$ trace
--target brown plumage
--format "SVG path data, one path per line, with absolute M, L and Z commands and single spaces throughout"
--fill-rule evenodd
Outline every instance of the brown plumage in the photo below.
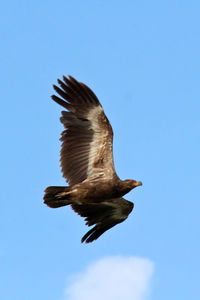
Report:
M 65 128 L 61 138 L 62 143 L 61 154 L 61 167 L 63 175 L 69 184 L 67 187 L 61 187 L 53 186 L 49 187 L 45 190 L 44 203 L 50 207 L 55 208 L 67 205 L 71 205 L 74 211 L 84 218 L 88 226 L 95 225 L 87 234 L 83 236 L 82 241 L 88 243 L 94 241 L 107 230 L 126 219 L 135 205 L 121 197 L 134 188 L 143 184 L 134 180 L 120 180 L 115 171 L 113 160 L 113 131 L 100 103 L 95 94 L 84 84 L 77 81 L 72 77 L 67 78 L 63 75 L 63 81 L 58 79 L 58 83 L 61 88 L 54 85 L 53 87 L 60 97 L 53 95 L 52 99 L 68 110 L 62 112 L 62 116 L 60 119 Z

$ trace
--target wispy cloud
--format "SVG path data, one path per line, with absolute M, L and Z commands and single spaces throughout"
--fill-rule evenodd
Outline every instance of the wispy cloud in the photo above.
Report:
M 129 300 L 145 300 L 149 291 L 150 280 L 151 280 L 154 268 L 154 264 L 148 259 L 133 257 L 113 256 L 101 259 L 89 265 L 85 271 L 76 275 L 72 278 L 71 283 L 67 286 L 64 299 L 69 300 L 85 300 L 83 299 L 92 300 L 120 300 L 124 299 Z

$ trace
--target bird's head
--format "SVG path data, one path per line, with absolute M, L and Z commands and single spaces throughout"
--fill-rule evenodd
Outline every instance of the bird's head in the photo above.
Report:
M 142 183 L 143 182 L 134 180 L 128 179 L 126 180 L 125 181 L 127 186 L 131 189 L 136 188 L 134 187 L 142 186 Z

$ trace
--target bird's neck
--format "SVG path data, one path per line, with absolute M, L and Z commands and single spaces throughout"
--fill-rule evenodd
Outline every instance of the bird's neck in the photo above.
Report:
M 130 185 L 128 182 L 121 180 L 119 182 L 119 191 L 121 192 L 121 196 L 125 195 L 126 194 L 131 191 L 133 187 L 131 186 Z

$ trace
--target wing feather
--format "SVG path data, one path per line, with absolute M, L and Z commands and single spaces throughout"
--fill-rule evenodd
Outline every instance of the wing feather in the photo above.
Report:
M 67 109 L 67 111 L 62 111 L 62 115 L 60 119 L 65 128 L 60 139 L 62 141 L 61 154 L 61 167 L 63 175 L 71 186 L 81 182 L 91 176 L 99 176 L 100 174 L 112 178 L 116 176 L 113 160 L 113 133 L 112 128 L 107 118 L 99 101 L 93 91 L 84 84 L 69 76 L 69 78 L 63 76 L 63 82 L 59 78 L 57 83 L 61 86 L 52 85 L 59 96 L 53 95 L 52 99 L 63 107 Z
M 106 231 L 125 220 L 133 209 L 134 205 L 133 203 L 123 198 L 117 198 L 115 199 L 110 199 L 109 201 L 105 201 L 100 203 L 73 204 L 71 205 L 74 211 L 78 213 L 81 217 L 85 217 L 86 225 L 91 226 L 96 225 L 84 235 L 81 241 L 87 243 L 91 242 L 95 240 L 99 237 Z

